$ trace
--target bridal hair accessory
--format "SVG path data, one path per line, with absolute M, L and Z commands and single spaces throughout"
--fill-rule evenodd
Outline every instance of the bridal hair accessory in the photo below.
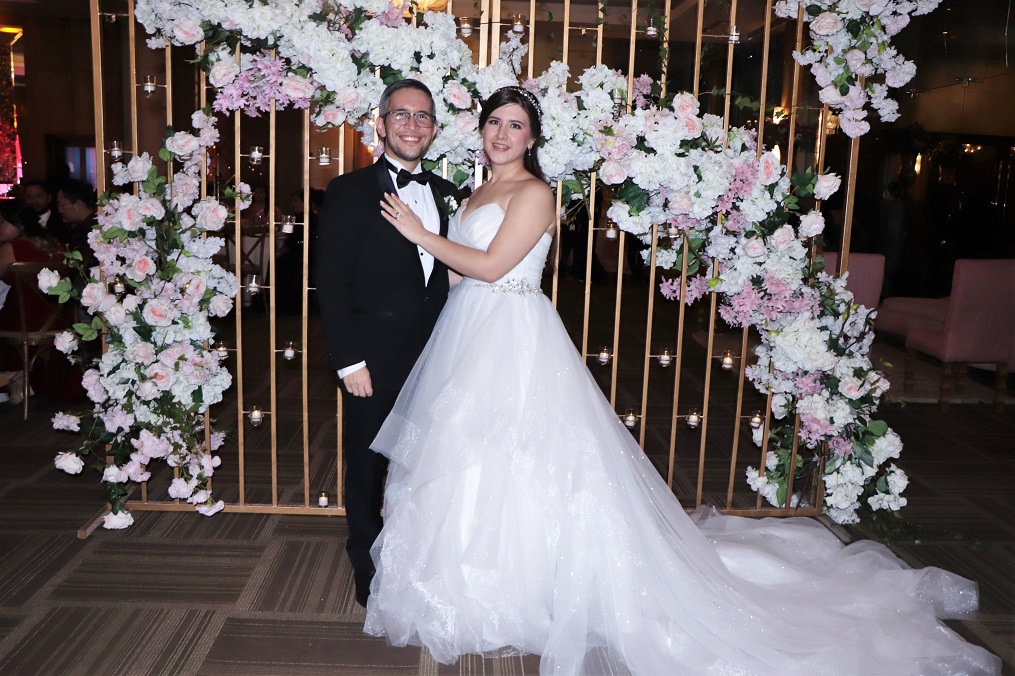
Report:
M 496 91 L 510 90 L 520 94 L 528 101 L 535 110 L 537 114 L 537 117 L 541 123 L 542 112 L 541 107 L 536 96 L 527 90 L 519 86 L 507 86 Z

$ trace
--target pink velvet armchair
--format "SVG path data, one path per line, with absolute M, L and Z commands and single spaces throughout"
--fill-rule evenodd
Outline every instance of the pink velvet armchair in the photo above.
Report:
M 848 275 L 845 288 L 853 293 L 855 302 L 870 309 L 877 309 L 884 280 L 885 258 L 882 254 L 870 254 L 850 253 L 848 257 Z M 838 263 L 838 252 L 826 251 L 821 254 L 824 259 L 824 268 L 826 272 L 833 274 L 837 273 Z
M 885 300 L 879 309 L 876 324 L 877 330 L 904 336 L 907 349 L 907 366 L 916 351 L 941 360 L 942 367 L 940 399 L 943 411 L 947 409 L 954 385 L 953 368 L 956 364 L 978 364 L 994 365 L 996 369 L 995 406 L 1000 411 L 1007 372 L 1015 350 L 1015 259 L 974 260 L 964 259 L 955 262 L 951 296 L 939 299 L 894 298 Z

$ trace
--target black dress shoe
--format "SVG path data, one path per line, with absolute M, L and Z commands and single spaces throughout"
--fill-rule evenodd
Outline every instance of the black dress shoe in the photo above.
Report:
M 370 585 L 374 575 L 375 571 L 372 569 L 368 571 L 354 571 L 355 593 L 356 601 L 365 608 L 367 605 L 367 600 L 370 593 Z

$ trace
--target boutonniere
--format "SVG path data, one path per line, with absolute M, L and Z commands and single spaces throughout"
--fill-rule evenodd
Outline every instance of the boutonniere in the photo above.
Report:
M 455 213 L 456 213 L 459 207 L 459 203 L 454 195 L 448 195 L 437 201 L 443 213 L 443 215 L 450 218 Z

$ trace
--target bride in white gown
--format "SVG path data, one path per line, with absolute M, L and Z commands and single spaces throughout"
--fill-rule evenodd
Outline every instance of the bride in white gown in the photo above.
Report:
M 493 176 L 452 219 L 448 241 L 426 232 L 406 205 L 392 196 L 384 207 L 388 219 L 409 239 L 466 276 L 452 291 L 435 331 L 372 447 L 390 458 L 384 528 L 372 551 L 377 571 L 371 587 L 365 631 L 398 646 L 424 644 L 437 660 L 448 664 L 464 653 L 539 653 L 541 674 L 949 674 L 999 673 L 1001 661 L 983 649 L 965 642 L 937 619 L 972 615 L 977 607 L 976 584 L 937 569 L 911 570 L 880 545 L 862 542 L 844 548 L 835 537 L 811 519 L 755 520 L 714 515 L 697 524 L 687 515 L 601 393 L 538 284 L 550 244 L 555 205 L 531 148 L 540 134 L 536 99 L 520 88 L 505 88 L 490 96 L 479 123 Z

